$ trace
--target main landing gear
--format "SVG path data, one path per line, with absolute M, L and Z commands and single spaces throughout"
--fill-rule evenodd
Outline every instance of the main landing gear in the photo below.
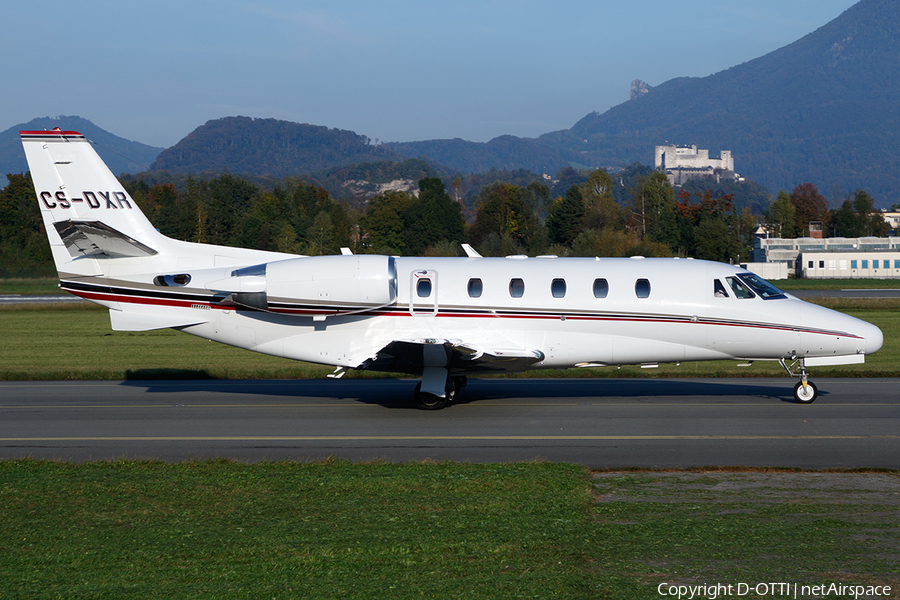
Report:
M 783 358 L 778 360 L 781 365 L 791 377 L 800 376 L 800 381 L 793 387 L 793 394 L 794 398 L 798 403 L 807 404 L 814 402 L 817 397 L 817 388 L 814 383 L 808 380 L 805 365 L 803 359 L 794 360 L 789 368 Z M 799 375 L 795 374 L 792 370 L 796 366 L 799 361 L 800 371 Z
M 440 396 L 434 393 L 422 391 L 422 382 L 417 383 L 414 393 L 414 398 L 418 407 L 424 410 L 438 410 L 442 409 L 456 398 L 461 390 L 466 386 L 467 378 L 464 376 L 447 377 L 444 396 Z

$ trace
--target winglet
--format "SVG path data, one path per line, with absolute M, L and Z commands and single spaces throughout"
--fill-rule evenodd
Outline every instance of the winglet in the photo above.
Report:
M 462 248 L 465 252 L 468 258 L 482 258 L 482 256 L 470 245 L 466 243 L 461 244 Z

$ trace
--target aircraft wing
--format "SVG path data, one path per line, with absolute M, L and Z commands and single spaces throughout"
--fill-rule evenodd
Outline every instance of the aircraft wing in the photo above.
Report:
M 516 372 L 521 371 L 544 359 L 544 354 L 540 351 L 521 348 L 484 348 L 464 343 L 458 340 L 426 339 L 392 341 L 377 352 L 375 356 L 368 359 L 356 367 L 358 369 L 417 374 L 427 367 L 444 367 L 452 374 L 466 374 Z

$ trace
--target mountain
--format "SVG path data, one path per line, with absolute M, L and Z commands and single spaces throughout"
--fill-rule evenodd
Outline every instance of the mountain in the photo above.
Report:
M 0 176 L 4 176 L 9 173 L 24 173 L 28 168 L 19 134 L 20 130 L 48 130 L 57 127 L 63 130 L 74 130 L 83 134 L 94 143 L 98 153 L 114 173 L 135 173 L 146 170 L 148 165 L 155 159 L 162 149 L 125 139 L 114 135 L 97 126 L 88 120 L 77 116 L 59 116 L 54 118 L 48 117 L 34 119 L 28 122 L 16 125 L 0 133 Z M 0 187 L 7 185 L 5 179 L 0 177 Z
M 883 206 L 900 201 L 900 153 L 896 152 L 900 123 L 900 13 L 894 0 L 862 0 L 826 25 L 791 44 L 759 58 L 703 78 L 676 78 L 654 87 L 603 113 L 588 114 L 570 129 L 548 133 L 534 140 L 504 136 L 484 144 L 453 140 L 385 144 L 390 148 L 411 157 L 424 156 L 468 173 L 492 167 L 522 168 L 551 173 L 563 166 L 616 167 L 636 161 L 652 165 L 655 145 L 667 142 L 709 149 L 713 155 L 721 150 L 732 150 L 737 171 L 773 191 L 793 189 L 799 183 L 812 182 L 829 196 L 864 188 Z
M 895 0 L 862 0 L 825 26 L 791 44 L 762 57 L 704 78 L 677 78 L 664 83 L 602 114 L 589 114 L 569 130 L 543 135 L 540 142 L 556 147 L 581 148 L 594 164 L 649 160 L 655 145 L 666 141 L 734 152 L 736 170 L 775 191 L 811 181 L 825 193 L 845 193 L 862 187 L 883 204 L 900 201 L 900 154 L 896 153 L 900 122 L 900 15 Z
M 308 173 L 351 164 L 392 160 L 402 160 L 406 158 L 384 147 L 371 145 L 369 138 L 349 131 L 271 119 L 261 119 L 238 116 L 208 121 L 173 146 L 161 152 L 150 168 L 154 170 L 195 173 L 228 171 L 238 174 L 248 173 L 278 177 Z

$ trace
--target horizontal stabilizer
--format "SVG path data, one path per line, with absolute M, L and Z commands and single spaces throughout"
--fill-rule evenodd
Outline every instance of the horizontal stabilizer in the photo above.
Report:
M 204 315 L 191 315 L 160 313 L 151 313 L 137 312 L 130 310 L 126 311 L 111 309 L 110 314 L 111 327 L 115 331 L 144 331 L 192 326 L 208 322 L 209 318 Z
M 55 227 L 72 257 L 87 256 L 95 258 L 144 257 L 156 255 L 158 252 L 99 221 L 80 221 L 68 220 L 54 223 Z

